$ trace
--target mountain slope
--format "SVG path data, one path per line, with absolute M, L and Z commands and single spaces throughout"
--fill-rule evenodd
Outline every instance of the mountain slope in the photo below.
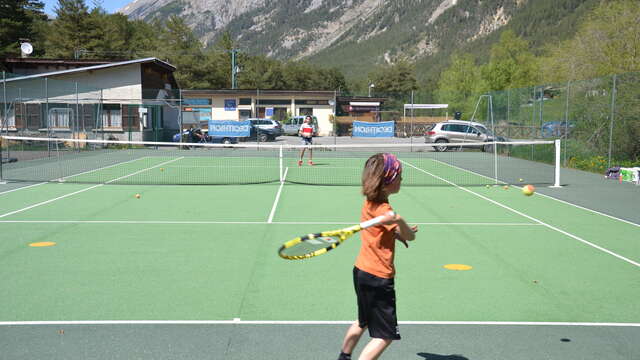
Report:
M 592 8 L 600 0 L 314 0 L 136 0 L 120 11 L 135 19 L 165 19 L 174 14 L 182 17 L 204 43 L 210 45 L 227 30 L 245 52 L 256 54 L 262 54 L 279 59 L 303 59 L 316 63 L 338 67 L 349 77 L 362 78 L 376 64 L 391 63 L 401 58 L 416 62 L 424 78 L 435 72 L 427 67 L 441 68 L 454 50 L 468 51 L 486 57 L 490 44 L 498 38 L 497 34 L 504 28 L 512 28 L 536 47 L 572 36 L 575 25 L 586 11 Z

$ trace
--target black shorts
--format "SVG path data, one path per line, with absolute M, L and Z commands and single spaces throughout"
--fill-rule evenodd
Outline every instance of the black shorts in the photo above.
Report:
M 394 279 L 381 278 L 354 267 L 353 274 L 354 285 L 358 304 L 358 316 L 359 326 L 362 328 L 368 327 L 370 336 L 373 338 L 396 340 L 400 339 L 396 313 L 396 299 L 394 285 Z

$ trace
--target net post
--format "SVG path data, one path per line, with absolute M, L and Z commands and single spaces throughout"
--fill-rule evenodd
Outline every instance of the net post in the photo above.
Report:
M 561 187 L 560 182 L 560 164 L 561 144 L 561 140 L 557 138 L 554 142 L 555 148 L 555 168 L 554 173 L 555 177 L 554 184 L 551 188 L 559 188 Z

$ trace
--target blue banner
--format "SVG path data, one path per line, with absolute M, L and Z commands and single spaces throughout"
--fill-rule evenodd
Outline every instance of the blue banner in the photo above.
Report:
M 212 120 L 208 122 L 208 133 L 210 136 L 221 137 L 250 137 L 250 126 L 251 126 L 249 121 L 235 121 L 231 120 L 225 121 Z
M 367 122 L 354 121 L 353 124 L 352 137 L 393 137 L 395 132 L 395 124 L 393 121 L 373 123 Z

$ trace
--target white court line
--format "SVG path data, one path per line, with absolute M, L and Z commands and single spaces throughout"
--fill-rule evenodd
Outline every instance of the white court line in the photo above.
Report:
M 24 208 L 7 213 L 0 215 L 0 218 L 2 218 L 34 208 L 43 205 L 65 198 L 70 196 L 90 190 L 128 177 L 136 175 L 142 172 L 147 171 L 170 162 L 176 161 L 182 159 L 183 157 L 175 159 L 135 172 L 131 174 L 120 177 L 109 181 L 103 184 L 99 184 L 77 191 L 45 201 L 35 204 L 29 206 Z
M 190 225 L 199 224 L 203 225 L 210 224 L 214 225 L 217 224 L 223 225 L 227 224 L 258 225 L 264 225 L 268 224 L 279 225 L 352 225 L 356 222 L 279 222 L 257 221 L 147 221 L 125 220 L 0 220 L 0 223 L 30 223 L 53 224 L 142 224 Z M 541 224 L 535 223 L 452 223 L 414 222 L 410 224 L 422 225 L 443 226 L 542 226 Z
M 456 184 L 452 182 L 430 173 L 405 161 L 401 160 L 404 163 L 413 168 L 438 179 L 446 182 L 462 190 L 488 201 L 503 208 L 513 212 L 526 218 L 563 234 L 601 251 L 609 254 L 615 257 L 638 267 L 640 267 L 640 263 L 634 261 L 607 249 L 583 239 L 577 236 L 541 221 L 533 217 L 516 210 L 496 201 Z
M 22 187 L 10 190 L 2 192 L 0 192 L 0 196 L 1 195 L 24 189 L 30 188 L 41 185 L 48 183 L 46 182 L 42 182 L 40 183 L 34 184 L 27 186 Z
M 101 170 L 115 166 L 131 162 L 142 159 L 146 158 L 148 157 L 144 157 L 136 159 L 118 163 L 100 168 L 88 171 L 83 172 L 76 174 L 63 177 L 58 180 L 63 180 L 69 178 L 96 171 Z M 47 183 L 49 182 L 43 182 L 35 184 L 15 189 L 3 192 L 0 193 L 0 195 L 20 190 L 37 186 L 42 185 Z
M 143 159 L 147 158 L 149 157 L 143 157 L 135 159 L 134 159 L 122 162 L 95 169 L 71 175 L 66 176 L 59 179 L 60 180 L 65 180 L 65 179 L 85 174 L 101 170 L 124 164 Z
M 285 170 L 284 174 L 273 205 L 271 211 L 271 212 L 268 218 L 267 223 L 272 223 L 273 217 L 274 217 L 277 206 L 283 187 L 288 171 L 289 167 L 288 166 Z
M 537 192 L 536 194 L 568 205 L 600 215 L 619 221 L 638 227 L 640 227 L 640 224 L 635 223 L 631 221 L 623 219 L 592 209 L 588 208 L 575 204 L 569 202 L 552 196 Z M 436 159 L 430 159 L 434 161 L 460 170 L 466 172 L 495 181 L 495 179 L 489 177 L 469 170 L 465 169 L 459 167 Z M 516 187 L 521 188 L 520 186 L 514 185 L 510 185 Z M 497 180 L 502 183 L 505 184 L 505 182 Z
M 4 321 L 0 322 L 0 326 L 71 325 L 172 325 L 176 324 L 183 325 L 291 325 L 348 325 L 353 324 L 353 320 L 335 321 L 284 321 L 242 320 L 237 317 L 232 320 L 95 320 L 73 321 Z M 493 326 L 577 326 L 600 327 L 640 327 L 640 323 L 617 323 L 607 322 L 603 323 L 583 322 L 520 322 L 498 321 L 397 321 L 401 325 L 470 325 Z

